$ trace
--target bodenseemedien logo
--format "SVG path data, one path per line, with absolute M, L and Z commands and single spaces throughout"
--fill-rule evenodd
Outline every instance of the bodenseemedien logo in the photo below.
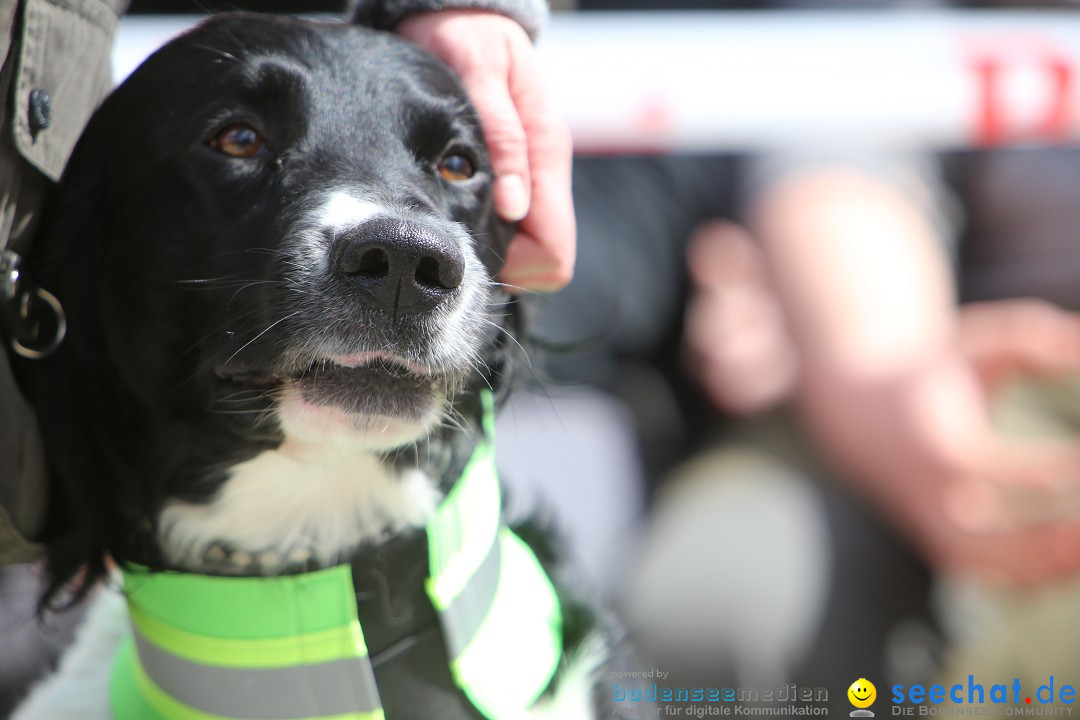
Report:
M 856 709 L 850 713 L 850 717 L 874 717 L 874 713 L 868 709 L 873 704 L 876 699 L 876 688 L 871 682 L 864 678 L 860 678 L 849 686 L 847 694 L 849 700 Z
M 622 718 L 690 717 L 694 718 L 743 716 L 760 718 L 789 717 L 827 717 L 829 712 L 829 694 L 827 688 L 813 687 L 802 687 L 792 684 L 774 687 L 689 687 L 665 684 L 669 673 L 658 668 L 645 671 L 615 671 L 611 673 L 612 681 L 611 698 L 615 706 L 615 717 Z

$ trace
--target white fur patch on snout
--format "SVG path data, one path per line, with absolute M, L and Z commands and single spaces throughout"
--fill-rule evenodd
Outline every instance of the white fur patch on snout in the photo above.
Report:
M 340 231 L 351 227 L 355 227 L 381 215 L 392 215 L 391 211 L 386 207 L 371 201 L 359 198 L 347 192 L 338 190 L 332 193 L 316 214 L 316 226 L 333 231 Z
M 332 239 L 342 232 L 359 226 L 377 217 L 394 215 L 393 211 L 388 207 L 344 190 L 333 190 L 311 213 L 301 225 L 304 229 L 299 235 L 295 250 L 298 260 L 302 266 L 315 273 L 322 273 L 328 271 L 332 250 Z

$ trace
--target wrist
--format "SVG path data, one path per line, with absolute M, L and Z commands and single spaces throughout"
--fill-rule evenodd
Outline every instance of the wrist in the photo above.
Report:
M 549 13 L 546 0 L 360 0 L 353 5 L 352 18 L 354 22 L 379 29 L 401 32 L 404 21 L 418 16 L 457 13 L 494 14 L 508 18 L 520 26 L 533 41 L 547 24 Z
M 838 372 L 833 368 L 805 366 L 800 394 L 800 406 L 827 453 L 854 482 L 873 482 L 876 476 L 896 473 L 909 475 L 913 473 L 941 478 L 963 476 L 989 439 L 986 402 L 975 373 L 957 354 L 943 353 L 920 364 L 887 374 Z

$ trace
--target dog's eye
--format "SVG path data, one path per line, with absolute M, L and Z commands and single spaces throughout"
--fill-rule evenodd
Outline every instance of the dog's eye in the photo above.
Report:
M 227 127 L 221 131 L 210 140 L 209 146 L 217 151 L 229 156 L 239 158 L 250 158 L 256 156 L 265 149 L 265 143 L 261 135 L 248 124 L 235 124 Z
M 467 158 L 460 154 L 449 154 L 440 161 L 438 168 L 441 176 L 448 181 L 464 181 L 469 179 L 474 175 L 475 171 L 473 165 Z

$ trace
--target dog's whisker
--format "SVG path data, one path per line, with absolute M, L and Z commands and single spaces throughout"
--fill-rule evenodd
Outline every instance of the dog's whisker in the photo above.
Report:
M 227 51 L 205 45 L 195 45 L 195 47 L 209 51 L 223 59 L 226 59 L 237 63 L 241 62 L 239 58 Z
M 251 253 L 251 254 L 262 253 L 282 257 L 289 257 L 288 253 L 287 253 L 281 249 L 255 246 L 256 247 L 250 247 L 244 248 L 241 252 L 246 254 Z
M 241 404 L 257 402 L 265 399 L 274 393 L 274 389 L 264 388 L 252 388 L 231 393 L 216 400 L 218 403 Z
M 216 404 L 233 405 L 245 405 L 259 402 L 266 399 L 267 393 L 259 393 L 261 394 L 251 395 L 244 397 L 224 397 L 216 400 Z
M 232 360 L 241 352 L 268 332 L 278 325 L 287 320 L 300 314 L 300 311 L 295 311 L 279 319 L 266 328 L 236 351 L 226 360 L 223 366 L 227 365 Z
M 265 409 L 235 410 L 211 409 L 209 412 L 219 415 L 260 415 L 265 413 Z
M 540 297 L 547 297 L 549 294 L 544 293 L 522 286 L 492 280 L 487 284 L 491 287 L 495 287 L 519 291 L 519 293 Z
M 489 320 L 483 318 L 479 318 L 480 321 L 494 328 L 505 335 L 519 348 L 526 363 L 527 367 L 532 368 L 532 363 L 527 351 L 520 343 L 512 332 L 503 326 Z
M 259 308 L 252 307 L 231 320 L 218 326 L 210 332 L 203 336 L 179 354 L 176 359 L 181 359 L 196 349 L 211 338 L 220 333 L 232 324 L 243 322 L 247 317 L 257 315 Z M 210 357 L 189 374 L 178 382 L 170 391 L 174 393 L 179 391 L 188 383 L 196 379 L 199 374 L 213 367 L 214 359 Z
M 245 273 L 241 273 L 213 278 L 203 278 L 183 279 L 172 281 L 175 285 L 200 285 L 232 280 L 235 280 L 243 275 Z
M 472 367 L 479 370 L 482 365 L 483 370 L 490 374 L 493 371 L 491 367 L 483 357 L 478 353 L 472 353 L 469 362 Z
M 194 350 L 209 339 L 221 332 L 231 325 L 239 324 L 249 317 L 258 313 L 258 308 L 252 307 L 242 313 L 231 319 L 217 326 L 194 342 L 179 354 L 176 358 L 177 360 L 181 359 Z
M 253 281 L 245 284 L 241 287 L 237 289 L 226 304 L 227 309 L 230 307 L 240 293 L 252 287 L 269 284 L 277 284 L 281 282 L 280 280 L 273 279 L 267 280 Z
M 494 388 L 488 378 L 486 374 L 474 363 L 470 363 L 470 367 L 471 371 L 481 378 L 481 379 L 488 388 L 489 390 L 494 391 Z
M 466 427 L 467 421 L 462 414 L 451 407 L 448 407 L 441 417 L 439 423 L 440 427 L 446 427 L 461 432 L 467 432 Z

